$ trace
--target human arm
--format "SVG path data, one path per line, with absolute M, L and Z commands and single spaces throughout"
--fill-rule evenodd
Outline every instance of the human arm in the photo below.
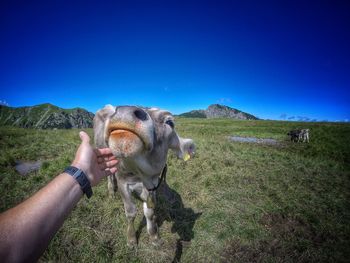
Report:
M 56 177 L 48 184 L 31 197 L 13 208 L 5 212 L 0 215 L 0 258 L 2 262 L 29 262 L 36 261 L 44 251 L 54 235 L 62 225 L 65 219 L 81 198 L 83 193 L 77 181 L 70 175 L 66 173 L 62 173 Z M 93 149 L 90 145 L 88 136 L 85 132 L 81 132 L 80 135 L 82 142 L 78 149 L 72 165 L 84 171 L 88 178 L 92 186 L 97 185 L 103 177 L 116 172 L 116 165 L 117 161 L 109 149 Z

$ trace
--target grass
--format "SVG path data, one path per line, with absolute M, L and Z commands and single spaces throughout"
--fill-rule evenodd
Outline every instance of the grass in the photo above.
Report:
M 126 222 L 123 206 L 119 196 L 115 199 L 108 199 L 106 181 L 94 188 L 94 196 L 91 200 L 82 199 L 59 231 L 42 257 L 41 261 L 84 262 L 170 262 L 174 261 L 189 262 L 347 262 L 350 256 L 350 181 L 350 125 L 338 123 L 305 123 L 266 121 L 242 121 L 179 118 L 175 127 L 182 137 L 193 138 L 198 146 L 195 158 L 185 163 L 172 154 L 168 155 L 168 166 L 167 185 L 163 185 L 159 192 L 157 213 L 161 236 L 164 242 L 161 248 L 152 248 L 146 231 L 140 202 L 136 226 L 139 239 L 138 249 L 132 250 L 126 247 Z M 42 187 L 69 164 L 79 143 L 78 130 L 35 130 L 1 127 L 0 132 L 0 188 L 1 194 L 0 211 L 12 207 Z M 45 162 L 40 170 L 25 177 L 18 175 L 13 168 L 15 160 L 40 160 Z M 310 128 L 310 144 L 288 142 L 286 134 L 291 128 Z M 279 145 L 270 145 L 230 142 L 227 136 L 240 136 L 278 139 Z M 93 130 L 87 130 L 91 135 Z

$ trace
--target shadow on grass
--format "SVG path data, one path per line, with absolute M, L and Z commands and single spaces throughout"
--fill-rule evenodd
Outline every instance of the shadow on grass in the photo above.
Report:
M 156 209 L 157 223 L 158 227 L 161 227 L 164 221 L 174 222 L 171 229 L 172 233 L 176 233 L 180 236 L 176 243 L 176 249 L 174 258 L 171 262 L 180 262 L 183 251 L 183 249 L 190 246 L 191 241 L 194 236 L 193 228 L 196 220 L 200 217 L 202 213 L 195 213 L 193 209 L 184 207 L 180 194 L 175 191 L 168 186 L 166 182 L 163 182 L 157 191 L 157 204 Z M 144 217 L 140 224 L 136 233 L 137 241 L 139 238 L 142 230 L 146 225 L 146 221 Z

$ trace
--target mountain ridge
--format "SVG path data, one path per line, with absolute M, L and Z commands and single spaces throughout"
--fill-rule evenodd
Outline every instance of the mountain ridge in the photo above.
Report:
M 64 109 L 49 103 L 43 103 L 35 106 L 13 107 L 2 105 L 0 105 L 0 125 L 6 125 L 27 128 L 31 128 L 52 129 L 57 128 L 61 129 L 78 128 L 91 128 L 93 124 L 93 120 L 94 114 L 84 109 L 78 107 L 71 109 Z
M 194 118 L 229 118 L 233 119 L 252 120 L 258 120 L 260 119 L 253 115 L 228 106 L 223 105 L 219 104 L 210 104 L 206 110 L 194 110 L 177 115 L 181 117 Z

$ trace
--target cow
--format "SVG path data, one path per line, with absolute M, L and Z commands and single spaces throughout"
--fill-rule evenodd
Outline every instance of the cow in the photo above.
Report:
M 156 108 L 149 108 L 134 106 L 117 106 L 107 105 L 98 111 L 93 119 L 94 127 L 94 132 L 95 144 L 97 148 L 109 147 L 115 156 L 119 159 L 118 170 L 115 174 L 108 177 L 108 187 L 109 195 L 113 197 L 116 187 L 122 199 L 128 224 L 127 229 L 127 245 L 134 248 L 137 244 L 134 222 L 137 210 L 132 194 L 135 194 L 143 203 L 144 214 L 147 224 L 147 231 L 150 236 L 151 243 L 156 246 L 162 244 L 159 234 L 158 228 L 154 211 L 156 203 L 156 191 L 166 174 L 167 170 L 167 155 L 169 149 L 173 150 L 178 157 L 187 160 L 193 157 L 195 152 L 195 145 L 192 139 L 187 139 L 179 137 L 175 130 L 175 123 L 173 115 L 167 111 Z
M 299 139 L 301 130 L 297 129 L 298 130 L 292 130 L 287 133 L 287 135 L 291 137 L 291 139 L 290 137 L 291 141 L 295 142 L 299 142 Z
M 301 129 L 300 136 L 300 141 L 301 139 L 304 143 L 305 142 L 309 143 L 309 129 Z
M 291 141 L 296 142 L 309 142 L 309 129 L 296 129 L 288 132 L 287 135 L 291 137 Z

